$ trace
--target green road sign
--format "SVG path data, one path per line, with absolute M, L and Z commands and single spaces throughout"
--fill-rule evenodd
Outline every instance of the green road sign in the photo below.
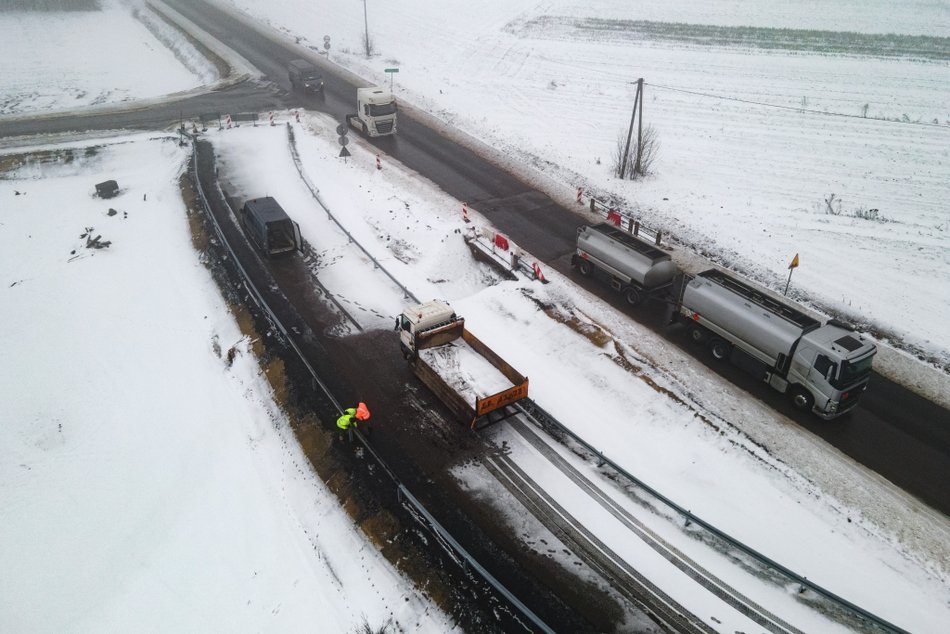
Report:
M 383 72 L 390 73 L 398 73 L 400 69 L 396 68 L 387 68 L 383 70 L 385 71 Z

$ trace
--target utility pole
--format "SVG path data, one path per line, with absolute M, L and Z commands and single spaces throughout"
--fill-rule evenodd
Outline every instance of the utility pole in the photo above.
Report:
M 644 99 L 643 90 L 643 78 L 638 78 L 638 93 L 640 97 L 639 102 L 638 132 L 637 145 L 636 160 L 634 168 L 634 174 L 642 174 L 641 163 L 641 158 L 643 153 L 642 138 L 642 129 L 643 111 L 642 113 Z
M 367 0 L 363 0 L 364 10 L 364 37 L 365 53 L 367 58 L 371 57 L 370 56 L 370 38 L 368 30 L 367 4 Z
M 637 154 L 634 167 L 634 174 L 638 173 L 641 168 L 640 161 L 641 156 L 642 128 L 643 77 L 637 80 L 637 90 L 627 137 L 622 159 L 619 176 L 621 179 L 625 179 L 626 174 L 633 128 L 636 120 L 639 106 L 640 119 L 638 127 Z

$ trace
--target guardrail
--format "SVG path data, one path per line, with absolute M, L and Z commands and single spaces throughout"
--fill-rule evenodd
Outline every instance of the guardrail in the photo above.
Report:
M 553 437 L 558 438 L 557 434 L 566 435 L 597 458 L 599 466 L 607 465 L 619 475 L 648 493 L 684 518 L 687 526 L 694 523 L 724 542 L 751 557 L 765 566 L 782 574 L 799 585 L 800 592 L 808 589 L 844 608 L 873 625 L 889 633 L 896 634 L 911 634 L 906 631 L 871 613 L 807 579 L 734 538 L 692 513 L 624 469 L 560 422 L 530 398 L 526 398 L 514 406 Z
M 287 122 L 288 139 L 294 164 L 301 178 L 313 197 L 325 212 L 330 220 L 334 222 L 347 237 L 350 242 L 356 245 L 373 264 L 404 292 L 404 297 L 413 300 L 416 304 L 421 303 L 419 299 L 384 267 L 376 258 L 365 249 L 335 217 L 319 195 L 319 191 L 306 175 L 303 170 L 302 164 L 297 149 L 293 129 L 291 125 Z
M 658 246 L 661 244 L 662 236 L 662 232 L 658 230 L 653 230 L 642 225 L 640 221 L 624 211 L 616 209 L 593 197 L 590 197 L 590 211 L 604 216 L 606 222 L 610 223 L 625 229 L 634 236 L 638 237 L 642 234 L 650 239 Z
M 420 526 L 434 536 L 441 547 L 465 572 L 474 571 L 527 620 L 538 631 L 548 634 L 555 634 L 553 630 L 491 574 L 442 526 L 417 498 L 403 485 L 389 466 L 378 454 L 357 428 L 354 435 L 367 452 L 393 482 L 398 500 Z M 192 179 L 206 215 L 211 219 L 216 234 L 243 278 L 243 284 L 256 304 L 305 366 L 314 381 L 323 391 L 339 412 L 344 410 L 320 378 L 301 350 L 253 283 L 245 268 L 241 264 L 213 213 L 200 181 L 198 170 L 197 139 L 192 138 Z

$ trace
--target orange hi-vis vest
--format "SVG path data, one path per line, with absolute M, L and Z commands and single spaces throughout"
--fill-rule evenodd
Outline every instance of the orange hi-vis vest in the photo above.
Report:
M 364 402 L 360 402 L 356 408 L 355 415 L 358 420 L 365 421 L 370 419 L 370 413 L 368 408 Z

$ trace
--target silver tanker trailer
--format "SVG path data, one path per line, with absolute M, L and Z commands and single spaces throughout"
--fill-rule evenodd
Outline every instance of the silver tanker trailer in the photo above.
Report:
M 578 231 L 576 251 L 571 261 L 584 276 L 594 275 L 602 278 L 616 290 L 622 293 L 630 305 L 634 306 L 670 287 L 677 272 L 677 268 L 670 255 L 657 247 L 634 236 L 611 224 L 602 223 L 597 225 L 581 227 Z

